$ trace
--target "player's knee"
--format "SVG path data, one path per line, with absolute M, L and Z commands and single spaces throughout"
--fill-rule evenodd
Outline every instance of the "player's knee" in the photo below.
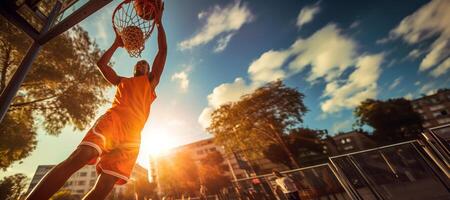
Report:
M 94 149 L 87 147 L 78 147 L 64 162 L 69 168 L 73 168 L 76 170 L 78 170 L 78 168 L 83 166 L 85 165 L 91 160 L 98 156 L 98 152 Z
M 109 175 L 105 174 L 101 174 L 98 181 L 95 185 L 93 189 L 95 194 L 96 193 L 99 194 L 103 194 L 107 195 L 114 186 L 118 179 L 119 178 Z

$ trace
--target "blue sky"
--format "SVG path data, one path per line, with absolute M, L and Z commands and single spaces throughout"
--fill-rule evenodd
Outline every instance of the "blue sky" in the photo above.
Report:
M 366 98 L 388 99 L 398 97 L 413 98 L 432 93 L 437 89 L 450 86 L 449 72 L 450 68 L 450 1 L 440 0 L 429 1 L 421 0 L 386 1 L 295 1 L 259 0 L 245 1 L 201 0 L 182 1 L 166 0 L 163 22 L 167 33 L 168 53 L 166 67 L 157 92 L 158 97 L 152 106 L 149 122 L 143 132 L 143 146 L 159 145 L 165 141 L 168 146 L 174 146 L 209 137 L 203 128 L 208 122 L 208 113 L 221 104 L 236 100 L 241 96 L 266 83 L 281 78 L 289 87 L 294 87 L 306 95 L 305 103 L 309 110 L 305 117 L 304 126 L 319 129 L 327 129 L 331 134 L 350 130 L 354 121 L 352 109 Z M 38 164 L 55 164 L 66 158 L 82 139 L 84 132 L 74 132 L 68 126 L 59 137 L 49 136 L 40 130 L 38 148 L 21 164 L 15 164 L 5 174 L 21 172 L 31 176 Z M 115 1 L 80 23 L 102 50 L 108 48 L 114 38 L 111 21 L 111 13 L 120 1 Z M 124 50 L 118 50 L 113 58 L 115 70 L 122 76 L 131 76 L 133 66 L 137 59 L 131 59 Z M 156 52 L 156 31 L 147 42 L 143 57 L 151 62 Z M 146 155 L 150 152 L 149 148 L 141 148 L 140 163 L 146 166 Z M 109 105 L 105 105 L 98 113 L 99 116 Z M 114 88 L 107 92 L 111 97 L 114 93 Z

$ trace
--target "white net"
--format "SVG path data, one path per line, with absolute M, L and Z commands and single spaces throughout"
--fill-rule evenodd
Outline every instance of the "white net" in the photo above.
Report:
M 113 26 L 115 30 L 121 37 L 123 41 L 125 47 L 130 56 L 135 57 L 140 57 L 142 52 L 145 47 L 144 42 L 150 37 L 155 25 L 155 21 L 153 17 L 156 13 L 154 4 L 146 4 L 142 6 L 149 6 L 144 8 L 140 14 L 142 16 L 146 16 L 146 19 L 139 16 L 135 8 L 134 1 L 132 1 L 125 1 L 119 5 L 113 14 Z

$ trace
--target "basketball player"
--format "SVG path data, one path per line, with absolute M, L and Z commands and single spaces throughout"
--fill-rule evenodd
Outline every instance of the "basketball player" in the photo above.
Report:
M 115 184 L 123 184 L 127 182 L 135 163 L 138 154 L 140 143 L 140 133 L 149 115 L 151 103 L 156 99 L 155 89 L 159 82 L 165 64 L 167 52 L 167 48 L 165 32 L 161 21 L 163 6 L 161 8 L 159 16 L 156 20 L 156 24 L 158 32 L 158 51 L 153 63 L 151 71 L 149 71 L 149 64 L 144 60 L 138 61 L 134 68 L 134 76 L 130 78 L 120 77 L 115 72 L 108 64 L 116 49 L 124 46 L 121 38 L 116 33 L 116 38 L 113 44 L 104 54 L 100 59 L 97 64 L 101 72 L 107 81 L 116 86 L 117 90 L 115 96 L 112 106 L 104 115 L 100 117 L 94 125 L 88 132 L 75 151 L 65 160 L 54 167 L 40 182 L 26 198 L 28 200 L 41 200 L 48 199 L 63 186 L 67 179 L 74 173 L 87 164 L 96 164 L 96 169 L 99 176 L 93 188 L 87 193 L 83 199 L 90 200 L 98 200 L 105 199 Z

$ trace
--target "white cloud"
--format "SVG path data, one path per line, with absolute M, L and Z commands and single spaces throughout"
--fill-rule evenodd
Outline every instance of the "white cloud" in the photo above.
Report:
M 218 86 L 213 90 L 212 94 L 208 95 L 208 101 L 209 103 L 213 108 L 217 108 L 221 105 L 227 103 L 239 100 L 240 97 L 253 91 L 256 87 L 248 84 L 246 82 L 244 79 L 239 77 L 235 79 L 233 83 L 224 83 Z
M 227 46 L 229 42 L 231 39 L 231 38 L 234 34 L 235 33 L 231 33 L 219 39 L 215 48 L 214 47 L 214 52 L 219 53 L 217 52 L 222 52 Z
M 357 20 L 358 21 L 354 21 L 349 27 L 351 29 L 353 29 L 357 27 L 361 24 L 361 21 Z
M 412 49 L 414 50 L 410 51 L 407 57 L 408 58 L 412 59 L 416 59 L 421 56 L 424 52 L 422 50 L 416 49 Z
M 214 109 L 211 107 L 207 107 L 203 109 L 198 119 L 198 121 L 203 128 L 205 129 L 209 127 L 211 123 L 211 114 L 213 113 Z
M 396 78 L 393 82 L 388 88 L 390 90 L 392 90 L 400 84 L 402 80 L 402 77 L 397 77 L 399 78 Z
M 344 131 L 348 131 L 352 129 L 353 120 L 349 119 L 339 122 L 337 122 L 333 124 L 331 129 L 332 133 L 336 133 Z
M 319 6 L 316 2 L 316 4 L 307 6 L 301 9 L 297 18 L 297 22 L 296 25 L 300 28 L 304 25 L 312 21 L 314 17 L 320 10 Z
M 286 74 L 281 68 L 285 62 L 288 57 L 293 54 L 288 50 L 283 51 L 279 51 L 269 50 L 261 55 L 258 59 L 254 60 L 250 65 L 248 69 L 248 72 L 252 81 L 257 82 L 261 82 L 263 83 L 285 78 Z
M 228 5 L 224 9 L 219 6 L 215 6 L 212 10 L 208 11 L 203 11 L 198 14 L 198 19 L 206 19 L 206 22 L 200 30 L 194 36 L 179 43 L 180 50 L 190 49 L 200 45 L 203 45 L 213 40 L 222 34 L 228 34 L 224 37 L 222 39 L 216 47 L 220 47 L 225 48 L 231 37 L 229 33 L 234 33 L 241 28 L 244 24 L 248 23 L 253 19 L 253 15 L 245 4 L 241 4 L 240 1 L 236 1 Z M 228 42 L 226 40 L 228 36 Z
M 179 82 L 179 86 L 182 92 L 186 92 L 188 90 L 189 84 L 189 72 L 190 72 L 192 68 L 191 66 L 187 66 L 186 68 L 181 71 L 176 73 L 172 75 L 171 80 L 173 81 L 177 81 Z
M 435 84 L 433 83 L 435 82 L 429 82 L 423 85 L 422 86 L 419 91 L 420 94 L 430 95 L 436 93 L 437 89 Z
M 434 77 L 438 77 L 444 74 L 449 70 L 450 70 L 450 58 L 448 58 L 439 65 L 431 71 L 431 75 Z
M 357 56 L 356 47 L 357 47 L 356 42 L 342 35 L 340 30 L 333 24 L 329 24 L 315 33 L 310 37 L 306 39 L 298 39 L 292 46 L 292 51 L 297 54 L 296 58 L 289 64 L 289 69 L 295 73 L 301 71 L 308 65 L 312 66 L 308 81 L 313 81 L 319 78 L 325 78 L 328 82 L 338 77 L 355 62 L 355 57 Z
M 381 70 L 380 65 L 384 58 L 384 54 L 366 55 L 357 54 L 357 43 L 353 40 L 343 35 L 336 25 L 329 24 L 307 38 L 301 38 L 297 40 L 289 47 L 285 49 L 275 50 L 271 49 L 263 53 L 255 60 L 251 62 L 248 68 L 248 74 L 251 82 L 247 83 L 242 78 L 238 78 L 232 83 L 225 83 L 218 86 L 213 91 L 208 97 L 208 107 L 205 108 L 199 118 L 199 122 L 206 127 L 209 123 L 209 115 L 212 110 L 225 103 L 238 100 L 240 96 L 251 92 L 258 87 L 268 82 L 289 77 L 299 73 L 307 69 L 310 69 L 307 80 L 311 83 L 322 80 L 326 81 L 326 88 L 322 95 L 325 100 L 321 104 L 321 108 L 324 113 L 335 113 L 343 109 L 352 108 L 358 105 L 362 101 L 368 98 L 375 98 L 378 92 L 377 83 Z M 354 69 L 348 77 L 342 77 L 344 72 L 350 69 Z
M 224 83 L 216 87 L 211 94 L 207 95 L 209 106 L 203 109 L 202 113 L 200 115 L 198 120 L 201 125 L 205 128 L 209 126 L 211 120 L 210 115 L 214 109 L 217 109 L 220 105 L 239 100 L 240 97 L 251 92 L 258 87 L 255 85 L 251 85 L 247 84 L 243 78 L 237 77 L 233 83 Z
M 426 55 L 423 59 L 420 64 L 419 70 L 422 71 L 428 70 L 441 63 L 450 56 L 450 28 L 449 24 L 450 18 L 450 13 L 448 9 L 450 6 L 450 1 L 446 0 L 433 0 L 410 15 L 404 18 L 397 27 L 390 31 L 389 37 L 379 41 L 382 42 L 400 38 L 409 44 L 417 44 L 426 40 L 436 38 L 424 53 L 426 53 Z M 433 74 L 442 74 L 447 72 L 448 68 L 443 67 Z M 419 52 L 413 50 L 408 56 L 417 56 Z
M 366 55 L 359 58 L 356 64 L 356 69 L 352 72 L 347 80 L 334 81 L 327 83 L 323 96 L 328 99 L 321 103 L 321 110 L 326 113 L 335 113 L 343 109 L 356 107 L 361 102 L 368 98 L 375 98 L 377 95 L 377 81 L 381 72 L 380 66 L 383 59 L 383 54 L 379 54 L 375 55 Z
M 412 93 L 407 93 L 403 98 L 407 99 L 408 100 L 413 100 L 414 97 Z

